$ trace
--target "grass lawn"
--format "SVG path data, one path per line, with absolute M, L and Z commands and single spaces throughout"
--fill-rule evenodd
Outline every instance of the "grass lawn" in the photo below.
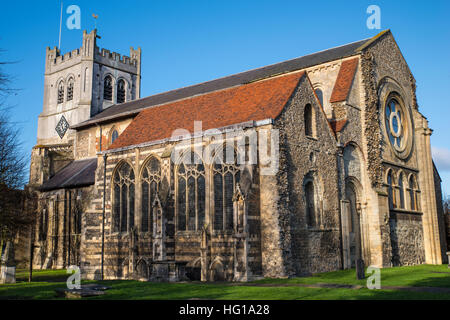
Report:
M 355 270 L 347 270 L 316 274 L 310 277 L 286 279 L 265 279 L 245 284 L 221 283 L 156 283 L 127 280 L 103 281 L 83 281 L 82 284 L 93 283 L 100 283 L 111 287 L 104 296 L 85 298 L 94 300 L 99 299 L 256 299 L 333 299 L 441 299 L 450 300 L 450 293 L 409 292 L 401 290 L 383 289 L 383 286 L 428 287 L 437 287 L 450 288 L 450 271 L 446 265 L 437 266 L 427 265 L 422 266 L 389 268 L 381 270 L 381 290 L 339 288 L 315 288 L 294 286 L 298 284 L 309 285 L 324 283 L 330 284 L 365 285 L 365 280 L 361 281 L 355 280 Z M 65 270 L 45 270 L 33 271 L 33 283 L 27 283 L 28 275 L 27 270 L 17 270 L 17 283 L 10 285 L 0 285 L 0 299 L 57 299 L 54 289 L 66 287 L 66 280 L 68 276 Z

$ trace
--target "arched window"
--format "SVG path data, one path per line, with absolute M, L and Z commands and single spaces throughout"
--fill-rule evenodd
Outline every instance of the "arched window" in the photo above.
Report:
M 392 171 L 389 171 L 387 177 L 388 190 L 388 194 L 389 208 L 392 209 L 396 207 L 394 192 L 393 187 L 393 182 Z
M 419 192 L 418 187 L 415 176 L 413 175 L 411 175 L 409 180 L 409 184 L 410 202 L 411 210 L 415 211 L 419 211 L 420 210 L 419 203 Z
M 405 199 L 404 194 L 403 173 L 400 173 L 398 182 L 398 186 L 400 199 L 400 208 L 405 208 Z
M 310 103 L 305 106 L 304 113 L 304 117 L 305 135 L 308 136 L 314 136 L 314 111 Z
M 318 99 L 322 107 L 323 107 L 323 93 L 321 89 L 316 89 L 315 92 Z
M 141 228 L 143 232 L 152 231 L 153 227 L 153 202 L 160 187 L 161 181 L 161 167 L 160 162 L 157 158 L 153 157 L 147 162 L 142 175 L 142 211 Z
M 64 102 L 64 84 L 62 80 L 58 85 L 58 90 L 57 103 L 59 104 Z
M 43 208 L 40 216 L 39 233 L 39 240 L 44 240 L 47 238 L 48 224 L 48 212 L 46 207 L 44 208 Z
M 123 162 L 114 174 L 113 187 L 113 199 L 114 203 L 113 210 L 113 230 L 116 232 L 125 232 L 131 229 L 134 225 L 134 208 L 135 186 L 135 177 L 134 172 L 129 163 Z
M 187 152 L 183 157 L 181 162 L 178 167 L 177 172 L 177 179 L 178 183 L 177 194 L 177 229 L 181 231 L 189 230 L 190 231 L 199 230 L 203 227 L 205 219 L 205 200 L 206 194 L 205 171 L 204 165 L 200 157 L 195 152 Z
M 308 180 L 310 181 L 307 181 L 304 188 L 306 204 L 306 213 L 307 225 L 310 227 L 314 227 L 317 225 L 316 216 L 315 196 L 314 183 L 312 180 Z
M 232 146 L 226 146 L 228 147 L 218 149 L 214 159 L 213 172 L 214 204 L 214 218 L 213 222 L 214 230 L 232 230 L 234 226 L 233 217 L 233 197 L 236 190 L 236 186 L 240 179 L 240 169 L 237 164 L 238 155 L 237 154 Z
M 68 81 L 67 90 L 67 101 L 69 101 L 73 100 L 74 81 L 74 79 L 72 78 Z
M 115 130 L 112 132 L 111 139 L 111 145 L 118 137 L 118 132 L 119 131 Z
M 105 77 L 104 82 L 104 94 L 103 96 L 104 100 L 112 101 L 112 93 L 113 89 L 112 84 L 112 77 L 109 75 Z
M 126 96 L 125 85 L 125 81 L 122 79 L 121 78 L 118 82 L 117 87 L 117 103 L 121 103 L 125 102 Z

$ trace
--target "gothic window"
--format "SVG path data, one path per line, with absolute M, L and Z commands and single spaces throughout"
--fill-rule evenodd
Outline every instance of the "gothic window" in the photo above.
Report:
M 72 77 L 68 82 L 67 89 L 67 101 L 69 101 L 73 100 L 74 81 Z
M 161 165 L 159 160 L 155 157 L 151 157 L 144 168 L 142 176 L 142 209 L 141 230 L 144 232 L 150 231 L 151 233 L 153 230 L 153 203 L 158 192 L 160 187 L 161 181 Z
M 104 82 L 104 92 L 103 96 L 104 100 L 112 101 L 113 86 L 112 85 L 112 77 L 109 75 L 105 77 Z
M 123 162 L 114 174 L 113 187 L 113 226 L 113 231 L 118 232 L 126 232 L 134 226 L 134 208 L 135 186 L 135 177 L 134 172 L 129 163 Z
M 177 192 L 177 229 L 181 231 L 190 231 L 201 230 L 204 224 L 205 218 L 205 202 L 206 194 L 205 171 L 204 165 L 200 157 L 195 152 L 187 152 L 183 157 L 182 161 L 179 165 L 177 171 L 177 179 L 178 183 Z
M 419 205 L 419 192 L 417 183 L 414 175 L 411 175 L 409 180 L 409 184 L 410 202 L 411 210 L 415 211 L 419 211 L 420 210 Z
M 308 227 L 314 227 L 317 225 L 316 220 L 316 216 L 315 197 L 314 182 L 311 180 L 305 184 L 305 189 L 306 211 L 306 215 L 307 223 Z
M 48 213 L 47 208 L 43 208 L 40 216 L 39 231 L 39 240 L 44 240 L 47 238 L 48 222 Z
M 314 120 L 315 122 L 314 115 L 314 110 L 311 105 L 312 104 L 308 104 L 305 106 L 304 113 L 304 117 L 305 135 L 308 136 L 314 136 Z
M 64 102 L 64 84 L 62 80 L 58 85 L 58 90 L 57 103 L 59 104 Z
M 126 95 L 125 86 L 125 81 L 122 79 L 121 78 L 118 82 L 117 87 L 117 103 L 121 103 L 125 102 Z
M 111 139 L 111 144 L 118 138 L 118 134 L 117 130 L 115 130 L 112 132 Z
M 318 99 L 321 105 L 322 107 L 323 105 L 323 93 L 321 89 L 316 89 L 315 92 Z
M 388 190 L 388 194 L 389 208 L 391 209 L 396 208 L 395 198 L 393 186 L 393 182 L 392 171 L 389 171 L 387 177 Z
M 234 225 L 233 218 L 233 197 L 237 184 L 240 180 L 240 169 L 237 163 L 237 155 L 233 147 L 228 147 L 218 151 L 214 159 L 213 172 L 214 206 L 214 218 L 213 222 L 214 230 L 232 230 Z
M 403 173 L 400 173 L 398 183 L 399 192 L 400 200 L 400 208 L 405 208 L 405 203 L 404 190 L 403 177 Z

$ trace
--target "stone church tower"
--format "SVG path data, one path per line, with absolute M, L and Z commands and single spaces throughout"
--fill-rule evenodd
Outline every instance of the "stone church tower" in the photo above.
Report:
M 82 47 L 62 55 L 57 47 L 51 49 L 47 47 L 46 54 L 43 110 L 38 119 L 37 145 L 33 149 L 30 173 L 30 185 L 37 185 L 41 184 L 74 158 L 75 132 L 71 127 L 89 119 L 114 104 L 122 103 L 140 98 L 141 60 L 141 49 L 130 48 L 130 57 L 122 56 L 118 53 L 97 47 L 97 29 L 89 33 L 83 32 Z

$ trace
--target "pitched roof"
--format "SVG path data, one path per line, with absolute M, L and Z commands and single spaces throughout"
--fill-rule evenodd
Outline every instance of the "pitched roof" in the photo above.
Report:
M 331 103 L 337 102 L 341 102 L 347 100 L 348 95 L 350 91 L 351 85 L 353 81 L 359 59 L 355 57 L 354 59 L 346 60 L 342 62 L 330 99 Z
M 43 191 L 47 191 L 64 188 L 71 188 L 91 185 L 95 183 L 95 171 L 97 167 L 97 158 L 93 158 L 91 159 L 77 160 L 73 161 L 67 165 L 59 171 L 52 177 L 41 185 L 40 190 Z
M 219 128 L 250 121 L 256 121 L 268 119 L 275 119 L 280 113 L 292 95 L 300 80 L 306 72 L 297 72 L 222 90 L 209 93 L 151 108 L 141 111 L 125 130 L 108 149 L 110 150 L 162 139 L 170 138 L 175 130 L 184 129 L 194 133 L 194 121 L 202 121 L 202 131 L 214 128 Z
M 186 87 L 162 93 L 120 104 L 114 105 L 110 107 L 86 121 L 71 127 L 75 129 L 114 119 L 133 116 L 137 114 L 142 110 L 150 107 L 186 98 L 243 84 L 276 75 L 303 69 L 327 62 L 352 56 L 358 53 L 358 49 L 371 39 L 365 39 L 359 41 L 315 53 L 297 58 L 255 69 L 217 79 Z
M 339 132 L 344 128 L 347 123 L 347 119 L 341 119 L 339 120 L 329 120 L 330 125 L 332 129 L 335 133 Z

